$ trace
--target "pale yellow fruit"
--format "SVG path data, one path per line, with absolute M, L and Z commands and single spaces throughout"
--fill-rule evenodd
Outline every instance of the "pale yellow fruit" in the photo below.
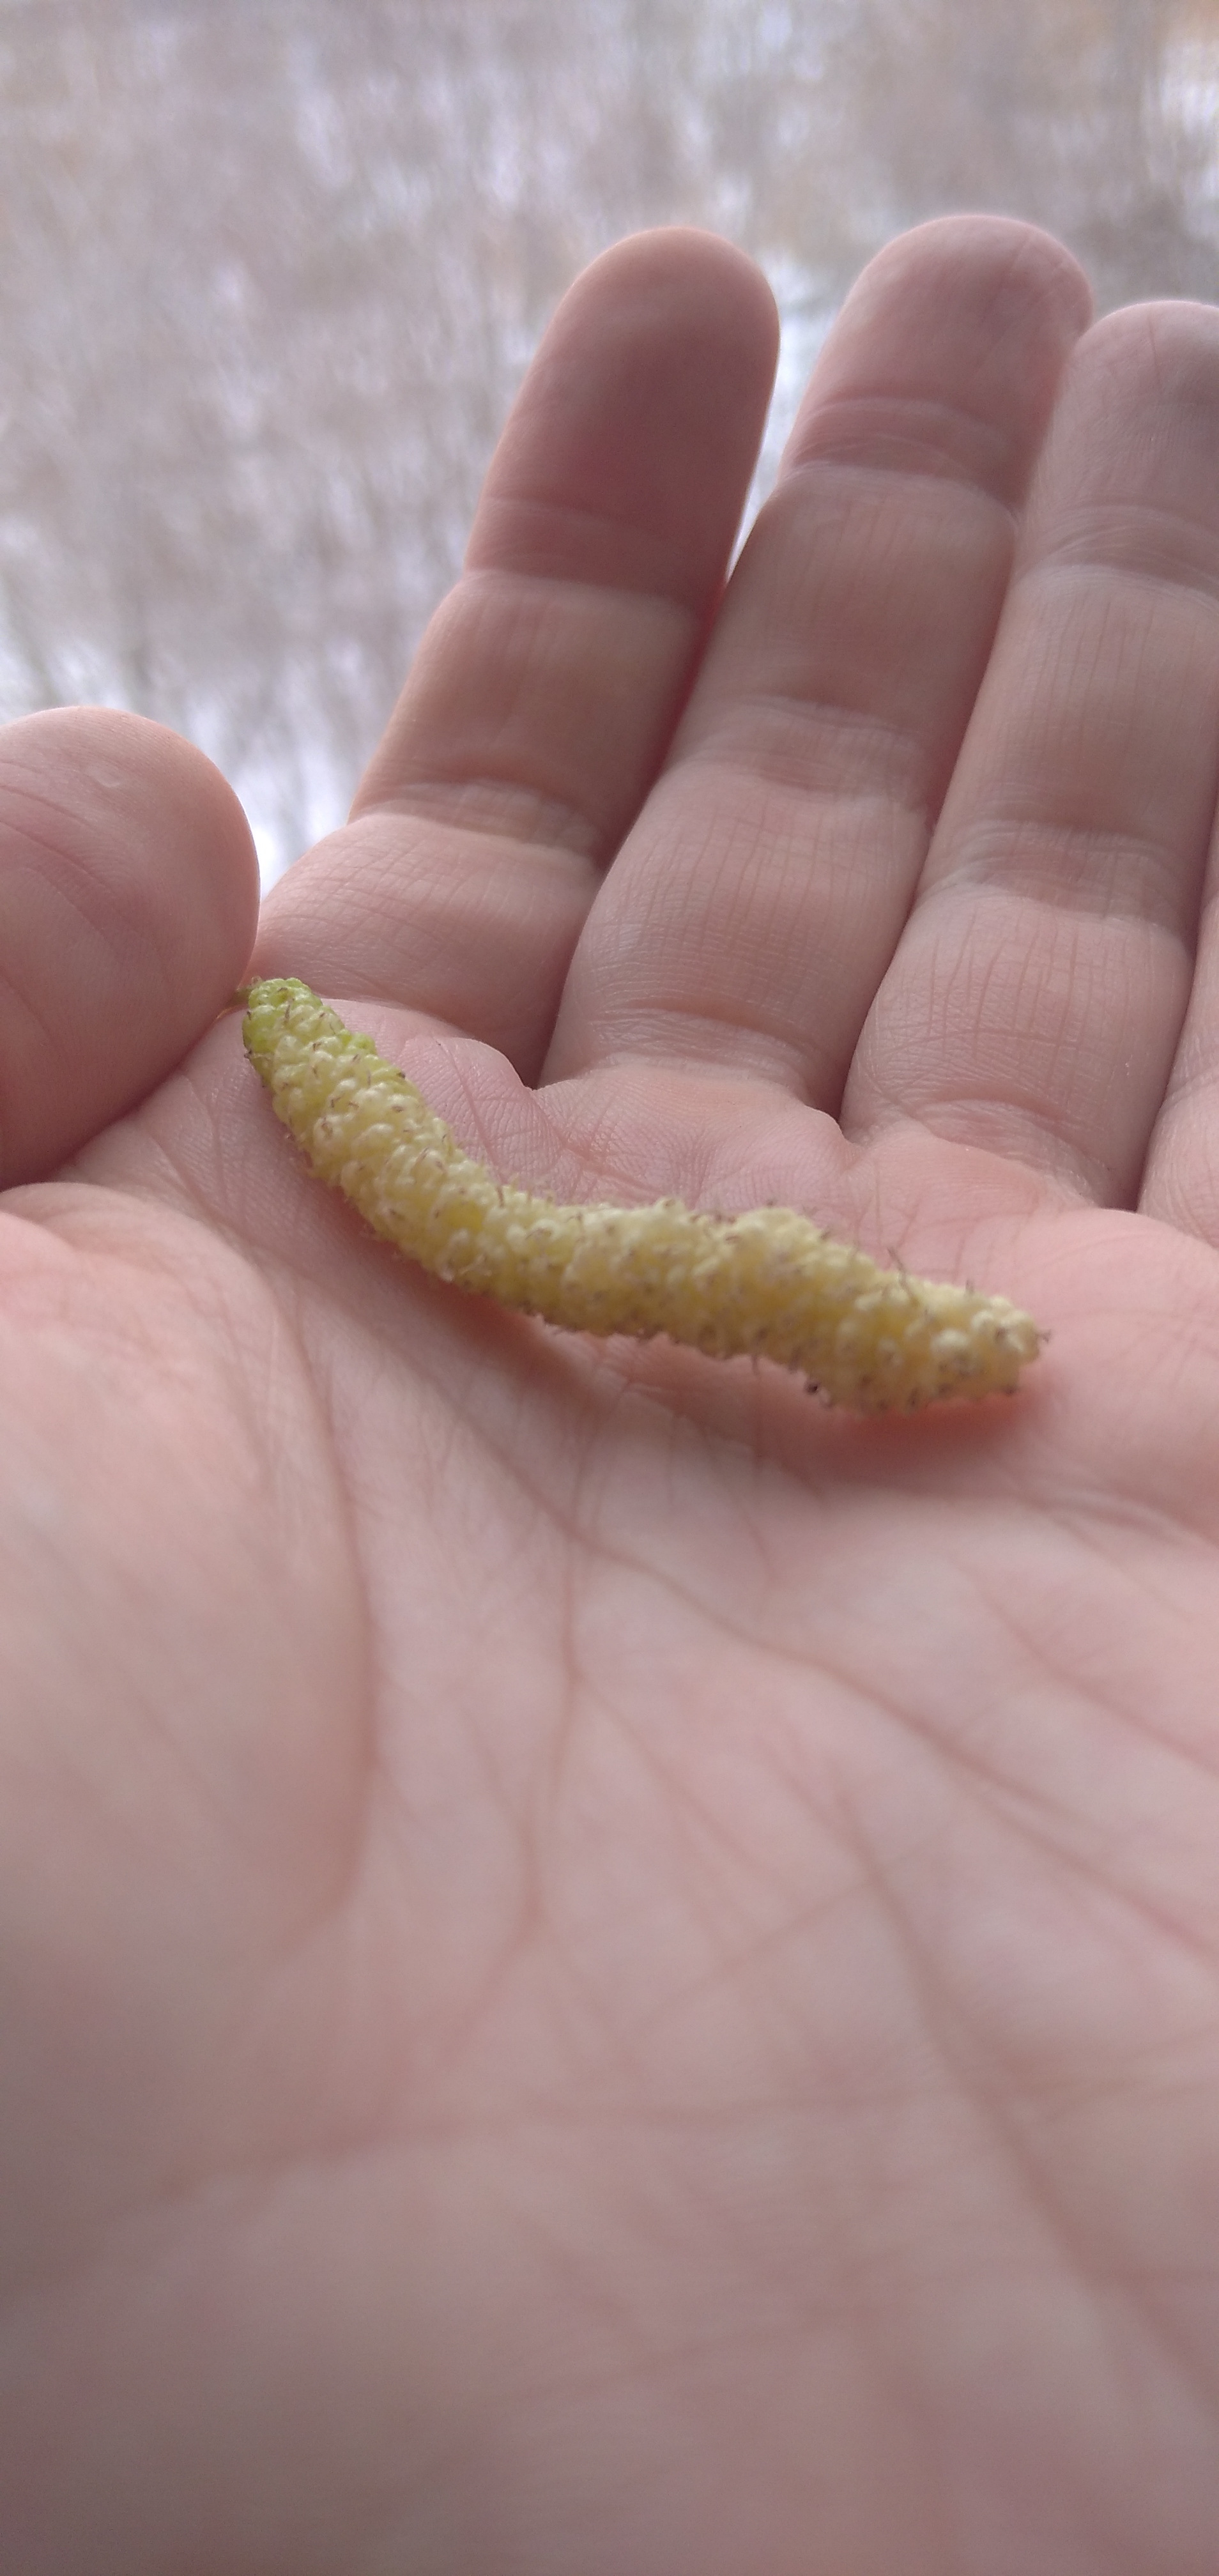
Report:
M 440 1279 L 571 1330 L 646 1338 L 660 1333 L 718 1359 L 745 1354 L 798 1370 L 827 1400 L 867 1413 L 1016 1390 L 1021 1368 L 1036 1358 L 1042 1337 L 1031 1319 L 1006 1300 L 888 1270 L 786 1208 L 765 1208 L 728 1219 L 691 1210 L 675 1199 L 638 1207 L 555 1203 L 495 1177 L 467 1154 L 411 1082 L 299 981 L 273 978 L 250 986 L 243 1032 L 246 1049 L 283 1120 L 322 1179 L 345 1192 L 372 1228 Z

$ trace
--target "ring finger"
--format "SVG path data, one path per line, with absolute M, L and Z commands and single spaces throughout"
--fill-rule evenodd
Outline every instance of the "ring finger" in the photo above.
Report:
M 1114 314 L 1085 337 L 1069 370 L 1030 504 L 1015 580 L 914 911 L 863 1036 L 844 1106 L 844 1127 L 858 1140 L 903 1122 L 1009 1154 L 1104 1203 L 1132 1204 L 1189 998 L 1198 902 L 1219 777 L 1219 497 L 1214 470 L 1219 394 L 1219 312 L 1169 304 Z

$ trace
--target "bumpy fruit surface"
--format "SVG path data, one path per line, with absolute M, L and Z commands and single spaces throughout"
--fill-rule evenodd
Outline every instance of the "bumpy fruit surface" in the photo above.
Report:
M 372 1228 L 440 1279 L 571 1330 L 646 1338 L 660 1333 L 718 1359 L 748 1354 L 797 1370 L 831 1402 L 869 1413 L 1016 1390 L 1021 1369 L 1036 1357 L 1042 1336 L 1031 1319 L 1007 1301 L 880 1267 L 863 1252 L 829 1237 L 796 1211 L 768 1207 L 729 1219 L 690 1210 L 675 1199 L 638 1207 L 555 1203 L 496 1177 L 463 1150 L 414 1085 L 300 981 L 272 978 L 249 988 L 243 1040 L 280 1116 L 320 1177 L 349 1197 Z

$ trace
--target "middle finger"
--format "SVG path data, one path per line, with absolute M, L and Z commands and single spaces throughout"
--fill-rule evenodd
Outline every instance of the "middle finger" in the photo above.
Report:
M 989 218 L 949 218 L 891 244 L 860 279 L 822 355 L 785 458 L 782 477 L 741 558 L 665 771 L 596 898 L 576 951 L 546 1069 L 547 1080 L 618 1061 L 639 1059 L 763 1076 L 835 1111 L 860 1029 L 900 933 L 990 649 L 1010 570 L 1016 518 L 1069 352 L 1087 318 L 1087 284 L 1066 251 L 1030 226 Z

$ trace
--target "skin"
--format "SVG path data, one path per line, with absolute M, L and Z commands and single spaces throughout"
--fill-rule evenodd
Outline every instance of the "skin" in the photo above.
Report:
M 1219 764 L 1219 312 L 1177 304 L 1088 321 L 1084 284 L 1064 251 L 1022 225 L 968 218 L 896 242 L 861 280 L 821 360 L 773 502 L 722 588 L 767 396 L 775 327 L 762 278 L 723 242 L 672 232 L 619 246 L 562 306 L 493 463 L 464 581 L 436 619 L 347 825 L 289 874 L 265 909 L 253 971 L 303 976 L 372 1034 L 489 1162 L 554 1195 L 797 1203 L 882 1257 L 1001 1286 L 1054 1335 L 1015 1402 L 860 1424 L 809 1404 L 792 1380 L 668 1347 L 573 1342 L 414 1276 L 290 1155 L 222 1004 L 248 966 L 254 865 L 236 804 L 196 752 L 140 720 L 86 710 L 32 718 L 0 737 L 0 1139 L 9 1191 L 0 1224 L 0 2532 L 21 2576 L 1148 2576 L 1214 2576 L 1219 2524 L 1219 941 L 1211 831 Z

